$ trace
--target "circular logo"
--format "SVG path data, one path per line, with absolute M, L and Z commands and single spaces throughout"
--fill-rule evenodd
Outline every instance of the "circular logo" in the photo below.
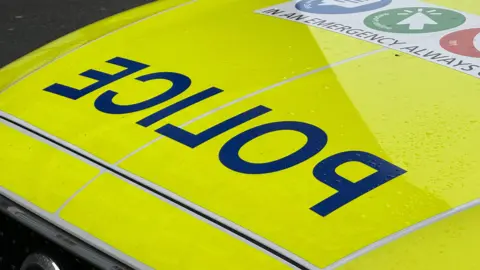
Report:
M 364 21 L 365 25 L 373 29 L 386 32 L 399 33 L 427 33 L 441 31 L 457 27 L 463 24 L 466 20 L 465 16 L 460 13 L 446 9 L 423 7 L 410 7 L 406 8 L 400 8 L 381 11 L 366 17 Z
M 471 29 L 462 30 L 445 35 L 440 41 L 440 45 L 446 50 L 452 53 L 465 56 L 471 57 L 480 58 L 480 28 L 473 28 Z
M 373 10 L 386 6 L 392 2 L 392 0 L 302 0 L 297 2 L 295 6 L 298 10 L 311 13 L 322 14 L 342 14 L 355 13 Z

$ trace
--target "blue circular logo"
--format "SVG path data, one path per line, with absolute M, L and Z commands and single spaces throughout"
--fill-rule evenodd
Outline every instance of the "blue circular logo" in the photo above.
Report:
M 381 8 L 390 4 L 393 0 L 302 0 L 297 2 L 295 6 L 298 10 L 311 13 L 322 14 L 342 14 L 355 13 L 373 10 Z

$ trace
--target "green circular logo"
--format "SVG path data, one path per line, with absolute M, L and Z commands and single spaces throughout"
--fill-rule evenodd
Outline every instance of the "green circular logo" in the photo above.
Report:
M 400 8 L 381 11 L 373 14 L 365 18 L 364 22 L 366 26 L 373 29 L 386 32 L 399 33 L 427 33 L 441 31 L 457 27 L 463 24 L 466 20 L 465 16 L 460 13 L 450 10 L 437 8 L 421 7 L 409 7 L 405 8 Z

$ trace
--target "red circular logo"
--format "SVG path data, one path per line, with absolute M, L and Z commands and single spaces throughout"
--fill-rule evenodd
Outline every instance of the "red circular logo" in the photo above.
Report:
M 480 28 L 473 28 L 471 29 L 462 30 L 445 35 L 440 41 L 440 45 L 446 50 L 453 53 L 460 55 L 471 57 L 480 58 Z

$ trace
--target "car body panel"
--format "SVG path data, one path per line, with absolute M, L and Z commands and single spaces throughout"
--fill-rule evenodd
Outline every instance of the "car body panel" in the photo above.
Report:
M 20 203 L 48 221 L 82 239 L 91 245 L 101 247 L 106 243 L 113 246 L 113 255 L 122 254 L 120 258 L 124 263 L 137 269 L 174 269 L 178 267 L 185 269 L 246 269 L 259 266 L 264 269 L 292 269 L 288 265 L 276 258 L 266 254 L 261 250 L 202 219 L 187 213 L 177 206 L 141 188 L 105 172 L 97 165 L 66 153 L 63 149 L 13 125 L 0 123 L 0 145 L 2 152 L 0 159 L 2 166 L 0 192 L 9 198 L 18 201 L 18 197 L 22 198 Z M 35 204 L 34 208 L 28 207 L 28 203 Z M 107 252 L 112 253 L 110 247 Z
M 411 252 L 403 237 L 357 261 L 355 255 L 396 233 L 451 211 L 453 216 L 446 219 L 456 226 L 462 219 L 454 214 L 478 199 L 478 138 L 480 134 L 479 79 L 411 55 L 326 30 L 260 14 L 254 11 L 285 2 L 277 0 L 255 1 L 198 1 L 164 1 L 130 14 L 130 18 L 156 14 L 99 38 L 97 27 L 83 29 L 89 43 L 61 56 L 3 90 L 0 95 L 0 110 L 4 119 L 20 123 L 17 128 L 35 128 L 63 149 L 59 161 L 71 159 L 63 156 L 70 151 L 95 165 L 78 164 L 79 168 L 63 172 L 75 179 L 62 190 L 50 191 L 62 183 L 63 175 L 42 175 L 41 189 L 30 190 L 34 167 L 30 176 L 0 183 L 4 187 L 50 212 L 58 212 L 61 218 L 132 257 L 154 268 L 177 269 L 242 269 L 246 268 L 273 269 L 289 266 L 306 269 L 344 267 L 351 269 L 370 267 L 376 256 L 388 258 L 389 250 L 398 254 Z M 340 192 L 314 172 L 318 164 L 349 151 L 360 151 L 376 157 L 377 163 L 353 162 L 334 169 L 354 186 L 376 172 L 372 167 L 382 163 L 394 168 L 388 182 L 372 188 L 323 216 L 311 208 Z M 221 151 L 241 134 L 252 134 L 251 129 L 279 122 L 285 131 L 265 134 L 242 146 L 237 155 L 251 164 L 234 168 Z M 119 73 L 132 70 L 132 74 L 127 74 L 85 95 L 74 98 L 44 90 L 57 83 L 80 90 L 95 82 L 82 72 L 96 69 L 97 80 Z M 279 165 L 271 172 L 245 172 L 260 164 L 282 159 L 323 136 L 324 132 L 326 145 L 317 144 L 311 157 L 296 159 L 293 165 Z M 174 82 L 142 79 L 159 72 L 176 73 L 179 81 L 192 83 L 185 91 L 155 103 L 150 99 L 176 87 Z M 201 141 L 197 135 L 251 110 L 263 112 Z M 173 138 L 155 131 L 168 125 L 192 134 Z M 479 10 L 446 0 L 429 2 L 478 14 Z M 408 237 L 431 240 L 440 230 L 426 228 Z M 284 127 L 309 124 L 315 135 L 309 137 Z M 410 257 L 397 264 L 378 264 L 395 269 L 413 268 Z M 221 90 L 180 109 L 186 101 L 210 90 Z M 114 106 L 98 101 L 109 90 L 119 93 L 113 98 Z M 6 136 L 4 141 L 23 145 L 24 135 Z M 16 78 L 29 67 L 13 71 L 7 68 L 0 73 Z M 54 201 L 35 194 L 45 191 L 63 195 Z M 299 264 L 293 265 L 268 256 L 280 253 Z M 33 155 L 37 167 L 45 166 L 39 160 L 50 152 L 43 150 Z M 441 244 L 426 241 L 422 243 L 434 253 Z M 152 123 L 142 122 L 154 113 L 165 115 Z M 19 154 L 12 150 L 3 154 L 6 161 Z M 138 71 L 120 66 L 118 62 L 137 65 Z M 452 257 L 468 247 L 451 243 L 460 249 Z M 131 103 L 140 108 L 128 113 L 121 111 L 132 109 Z M 219 224 L 233 229 L 228 233 Z M 33 162 L 22 160 L 21 167 Z
M 85 163 L 47 144 L 20 132 L 2 123 L 0 126 L 0 149 L 2 149 L 2 154 L 0 160 L 2 167 L 1 187 L 11 190 L 43 209 L 52 213 L 59 209 L 68 198 L 85 184 L 92 178 L 100 172 L 100 169 Z
M 92 80 L 77 75 L 88 69 L 96 69 L 108 73 L 118 72 L 123 68 L 105 62 L 119 55 L 151 66 L 129 78 L 112 83 L 109 87 L 120 93 L 117 99 L 119 103 L 125 104 L 138 102 L 154 96 L 162 89 L 168 88 L 168 83 L 160 82 L 142 83 L 133 78 L 154 72 L 166 71 L 186 74 L 192 80 L 192 85 L 178 100 L 214 86 L 223 89 L 224 93 L 220 94 L 170 117 L 168 121 L 172 123 L 181 124 L 211 109 L 287 78 L 360 54 L 379 48 L 375 46 L 333 34 L 320 32 L 318 39 L 331 41 L 332 50 L 326 56 L 308 30 L 301 26 L 284 22 L 291 32 L 301 30 L 295 38 L 270 31 L 279 22 L 245 11 L 262 7 L 265 3 L 237 4 L 244 9 L 234 8 L 241 18 L 233 22 L 226 14 L 222 20 L 202 10 L 202 3 L 192 3 L 159 15 L 107 36 L 64 57 L 55 61 L 55 65 L 49 65 L 13 86 L 3 94 L 0 106 L 3 111 L 17 116 L 40 128 L 85 150 L 108 162 L 114 163 L 158 136 L 142 127 L 131 124 L 157 111 L 158 107 L 120 116 L 101 113 L 92 106 L 97 94 L 88 95 L 74 103 L 65 103 L 64 97 L 58 96 L 42 91 L 35 91 L 31 84 L 43 89 L 54 83 L 59 83 L 78 88 L 88 85 Z M 240 53 L 248 37 L 264 41 L 262 46 Z M 223 27 L 223 33 L 217 33 L 226 39 L 221 42 L 204 33 L 219 31 L 216 20 L 221 20 Z M 203 8 L 208 11 L 217 13 L 223 10 L 221 6 L 216 6 L 212 3 Z M 19 96 L 29 97 L 34 103 L 16 103 Z M 344 43 L 348 41 L 349 49 L 334 47 L 335 42 Z M 273 38 L 282 46 L 271 47 L 267 42 Z M 251 68 L 252 61 L 258 62 L 261 57 L 264 64 Z M 258 32 L 257 37 L 252 36 L 262 24 L 265 32 Z M 291 54 L 290 62 L 278 56 Z M 191 19 L 178 23 L 178 16 Z M 303 54 L 305 50 L 312 51 L 316 56 Z M 217 57 L 224 59 L 219 63 L 212 60 Z M 164 106 L 172 104 L 175 100 L 164 102 Z M 181 51 L 181 55 L 170 53 L 175 50 Z M 166 121 L 161 121 L 153 126 L 160 126 Z M 151 33 L 165 32 L 161 35 L 151 35 Z M 45 109 L 45 104 L 56 104 Z M 242 20 L 243 24 L 237 24 L 238 20 Z M 124 136 L 116 136 L 120 131 Z M 224 6 L 232 5 L 225 1 Z M 163 40 L 176 40 L 168 43 Z M 104 122 L 113 123 L 106 126 Z M 272 33 L 266 35 L 266 30 Z M 31 110 L 25 110 L 26 105 Z M 58 118 L 53 123 L 52 118 Z M 163 46 L 160 51 L 159 44 Z
M 477 249 L 476 245 L 479 239 L 479 233 L 478 228 L 480 215 L 477 201 L 475 206 L 462 212 L 439 221 L 402 237 L 384 246 L 354 260 L 337 269 L 345 270 L 350 269 L 447 269 L 476 269 L 478 260 L 474 259 Z
M 156 269 L 248 269 L 252 268 L 269 269 L 291 269 L 287 265 L 221 230 L 204 221 L 194 217 L 137 187 L 123 181 L 110 174 L 103 174 L 90 185 L 78 196 L 73 199 L 59 215 L 64 220 L 87 231 L 94 236 L 106 242 L 134 258 Z

